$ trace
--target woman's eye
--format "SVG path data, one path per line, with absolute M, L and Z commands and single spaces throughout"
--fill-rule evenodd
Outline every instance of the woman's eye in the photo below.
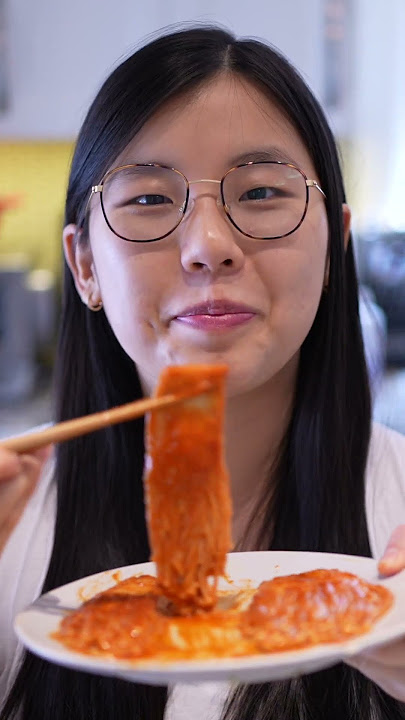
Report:
M 262 187 L 253 188 L 245 192 L 240 198 L 241 201 L 248 200 L 260 200 L 273 198 L 277 194 L 274 188 L 262 186 Z
M 134 198 L 134 204 L 138 204 L 146 206 L 154 205 L 167 204 L 173 204 L 171 199 L 166 196 L 158 194 L 146 194 L 144 195 L 140 195 Z

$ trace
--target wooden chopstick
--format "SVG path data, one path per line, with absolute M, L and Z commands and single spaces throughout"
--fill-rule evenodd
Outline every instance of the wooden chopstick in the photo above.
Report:
M 201 382 L 198 388 L 187 393 L 176 395 L 172 394 L 136 401 L 104 411 L 62 422 L 38 431 L 17 436 L 0 441 L 0 447 L 19 453 L 25 453 L 49 444 L 62 442 L 101 429 L 105 427 L 134 419 L 154 410 L 158 410 L 181 402 L 192 397 L 205 393 L 211 389 L 211 384 L 207 382 Z

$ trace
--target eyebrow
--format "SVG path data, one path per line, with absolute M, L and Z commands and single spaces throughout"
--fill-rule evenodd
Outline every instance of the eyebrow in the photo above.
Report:
M 274 146 L 270 147 L 243 153 L 243 154 L 233 157 L 230 161 L 232 166 L 236 166 L 242 164 L 250 162 L 267 162 L 275 161 L 291 163 L 295 165 L 297 164 L 295 160 L 288 156 L 289 155 L 285 152 Z
M 236 156 L 233 156 L 229 161 L 229 167 L 234 167 L 251 162 L 281 162 L 290 163 L 298 167 L 300 167 L 296 160 L 292 158 L 284 151 L 274 146 L 269 146 L 259 149 L 248 151 Z M 134 160 L 127 160 L 121 164 L 155 164 L 162 165 L 166 167 L 172 167 L 176 169 L 177 165 L 170 162 L 162 162 L 162 159 L 155 158 L 146 160 L 141 158 Z

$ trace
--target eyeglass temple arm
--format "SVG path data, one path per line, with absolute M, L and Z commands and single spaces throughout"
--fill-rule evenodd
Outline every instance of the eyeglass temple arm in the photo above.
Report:
M 87 214 L 91 199 L 93 195 L 94 194 L 103 190 L 103 185 L 102 184 L 98 185 L 92 186 L 90 195 L 89 196 L 87 201 L 85 210 L 83 215 L 82 220 L 79 224 L 79 228 L 83 226 L 84 220 Z
M 307 178 L 306 183 L 307 187 L 315 187 L 326 199 L 326 195 L 320 186 L 317 181 L 308 179 Z

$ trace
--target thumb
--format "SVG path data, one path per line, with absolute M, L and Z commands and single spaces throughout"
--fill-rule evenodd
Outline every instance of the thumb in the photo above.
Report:
M 44 447 L 39 448 L 28 453 L 24 453 L 19 455 L 20 464 L 24 471 L 27 472 L 31 479 L 37 478 L 44 464 L 50 456 L 52 451 L 52 446 L 49 445 Z
M 381 575 L 389 576 L 397 573 L 404 569 L 405 569 L 405 524 L 397 527 L 392 534 L 390 538 L 384 553 L 378 564 L 378 569 Z

